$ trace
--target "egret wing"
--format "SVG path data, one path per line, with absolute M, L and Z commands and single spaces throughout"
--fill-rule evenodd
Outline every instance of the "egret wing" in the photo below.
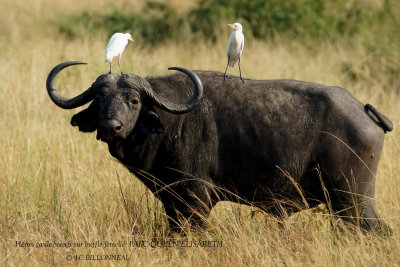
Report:
M 229 57 L 230 50 L 232 43 L 232 41 L 234 37 L 234 32 L 232 32 L 229 38 L 227 48 L 227 56 Z
M 111 37 L 109 42 L 106 48 L 106 61 L 111 61 L 113 57 L 117 56 L 123 52 L 128 41 L 122 36 L 124 35 L 120 33 L 116 33 Z
M 241 57 L 244 47 L 244 43 L 245 39 L 244 41 L 244 36 L 242 33 L 241 39 L 241 43 L 239 57 Z

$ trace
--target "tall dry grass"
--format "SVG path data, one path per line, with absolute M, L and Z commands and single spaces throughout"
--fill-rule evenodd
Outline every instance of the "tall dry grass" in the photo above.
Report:
M 95 140 L 94 134 L 83 134 L 69 125 L 70 118 L 77 110 L 70 111 L 58 109 L 50 100 L 45 89 L 45 80 L 50 69 L 61 61 L 78 60 L 89 62 L 88 66 L 72 67 L 61 74 L 56 84 L 63 94 L 72 96 L 89 86 L 98 75 L 108 71 L 108 65 L 103 61 L 107 37 L 96 39 L 67 40 L 59 36 L 53 23 L 61 13 L 85 9 L 100 9 L 112 3 L 130 5 L 130 1 L 66 1 L 59 3 L 48 0 L 20 1 L 5 1 L 0 14 L 0 104 L 1 108 L 0 163 L 0 265 L 40 265 L 93 264 L 93 261 L 66 261 L 67 255 L 105 254 L 130 254 L 130 261 L 107 261 L 101 263 L 151 266 L 168 265 L 202 265 L 206 266 L 269 265 L 389 266 L 398 265 L 400 261 L 400 221 L 399 134 L 397 130 L 400 120 L 398 87 L 388 91 L 388 74 L 362 65 L 372 55 L 362 47 L 345 41 L 332 44 L 326 43 L 313 49 L 285 40 L 246 43 L 241 67 L 245 77 L 258 79 L 291 78 L 345 87 L 362 102 L 371 102 L 393 121 L 396 130 L 385 135 L 385 143 L 376 181 L 376 200 L 381 216 L 393 227 L 394 235 L 389 238 L 337 229 L 330 224 L 336 221 L 323 211 L 304 211 L 292 217 L 280 228 L 275 219 L 250 207 L 229 203 L 219 203 L 208 219 L 208 226 L 204 231 L 192 232 L 185 237 L 175 237 L 184 240 L 223 240 L 223 247 L 129 248 L 129 241 L 151 240 L 155 236 L 168 241 L 166 219 L 161 205 L 141 183 L 109 155 L 106 145 Z M 166 74 L 168 66 L 183 66 L 193 69 L 210 69 L 223 71 L 225 66 L 225 38 L 215 44 L 201 43 L 193 45 L 169 43 L 153 49 L 141 48 L 146 46 L 128 45 L 122 63 L 124 70 L 144 76 Z M 87 242 L 96 240 L 113 242 L 124 241 L 125 248 L 24 248 L 16 246 L 16 241 L 37 242 Z M 359 74 L 368 78 L 355 81 L 340 69 L 343 63 L 351 64 Z M 393 51 L 393 57 L 400 58 L 399 52 Z M 236 69 L 229 69 L 230 74 L 238 73 Z

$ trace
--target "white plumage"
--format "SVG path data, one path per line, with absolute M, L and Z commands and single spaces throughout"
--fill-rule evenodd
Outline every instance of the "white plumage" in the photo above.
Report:
M 122 69 L 120 65 L 121 56 L 123 52 L 129 41 L 133 41 L 131 34 L 127 33 L 116 33 L 112 35 L 106 48 L 105 58 L 105 62 L 109 62 L 110 64 L 110 72 L 108 73 L 111 73 L 111 64 L 114 57 L 119 56 L 118 63 L 121 73 L 122 75 Z
M 224 75 L 224 81 L 225 79 L 228 66 L 233 67 L 237 61 L 238 65 L 240 74 L 240 79 L 244 82 L 242 78 L 240 64 L 240 58 L 242 54 L 244 46 L 244 36 L 242 30 L 242 25 L 239 23 L 235 23 L 233 24 L 227 24 L 227 26 L 230 26 L 233 30 L 233 31 L 230 36 L 227 47 L 227 56 L 228 60 L 226 68 Z

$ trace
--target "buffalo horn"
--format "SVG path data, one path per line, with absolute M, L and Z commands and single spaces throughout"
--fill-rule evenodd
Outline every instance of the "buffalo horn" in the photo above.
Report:
M 64 109 L 72 109 L 83 105 L 93 100 L 94 96 L 91 87 L 79 95 L 75 97 L 71 98 L 66 98 L 60 95 L 55 86 L 55 79 L 58 73 L 65 68 L 69 66 L 82 64 L 86 64 L 88 63 L 77 61 L 69 61 L 60 64 L 54 67 L 49 74 L 47 80 L 46 85 L 47 91 L 52 101 L 58 106 Z
M 184 113 L 189 112 L 202 97 L 203 95 L 203 86 L 201 81 L 199 77 L 193 72 L 185 68 L 177 67 L 170 67 L 169 70 L 177 70 L 185 74 L 190 78 L 194 85 L 194 90 L 192 98 L 186 102 L 181 104 L 177 104 L 167 100 L 159 95 L 158 95 L 152 91 L 144 90 L 144 93 L 151 99 L 155 106 L 159 107 L 159 108 L 174 114 L 180 114 Z

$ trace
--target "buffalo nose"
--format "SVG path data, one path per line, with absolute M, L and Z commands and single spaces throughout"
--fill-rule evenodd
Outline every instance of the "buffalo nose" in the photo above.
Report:
M 113 119 L 109 119 L 107 120 L 103 120 L 100 125 L 100 129 L 102 137 L 118 137 L 121 132 L 123 128 L 122 124 L 117 120 Z

